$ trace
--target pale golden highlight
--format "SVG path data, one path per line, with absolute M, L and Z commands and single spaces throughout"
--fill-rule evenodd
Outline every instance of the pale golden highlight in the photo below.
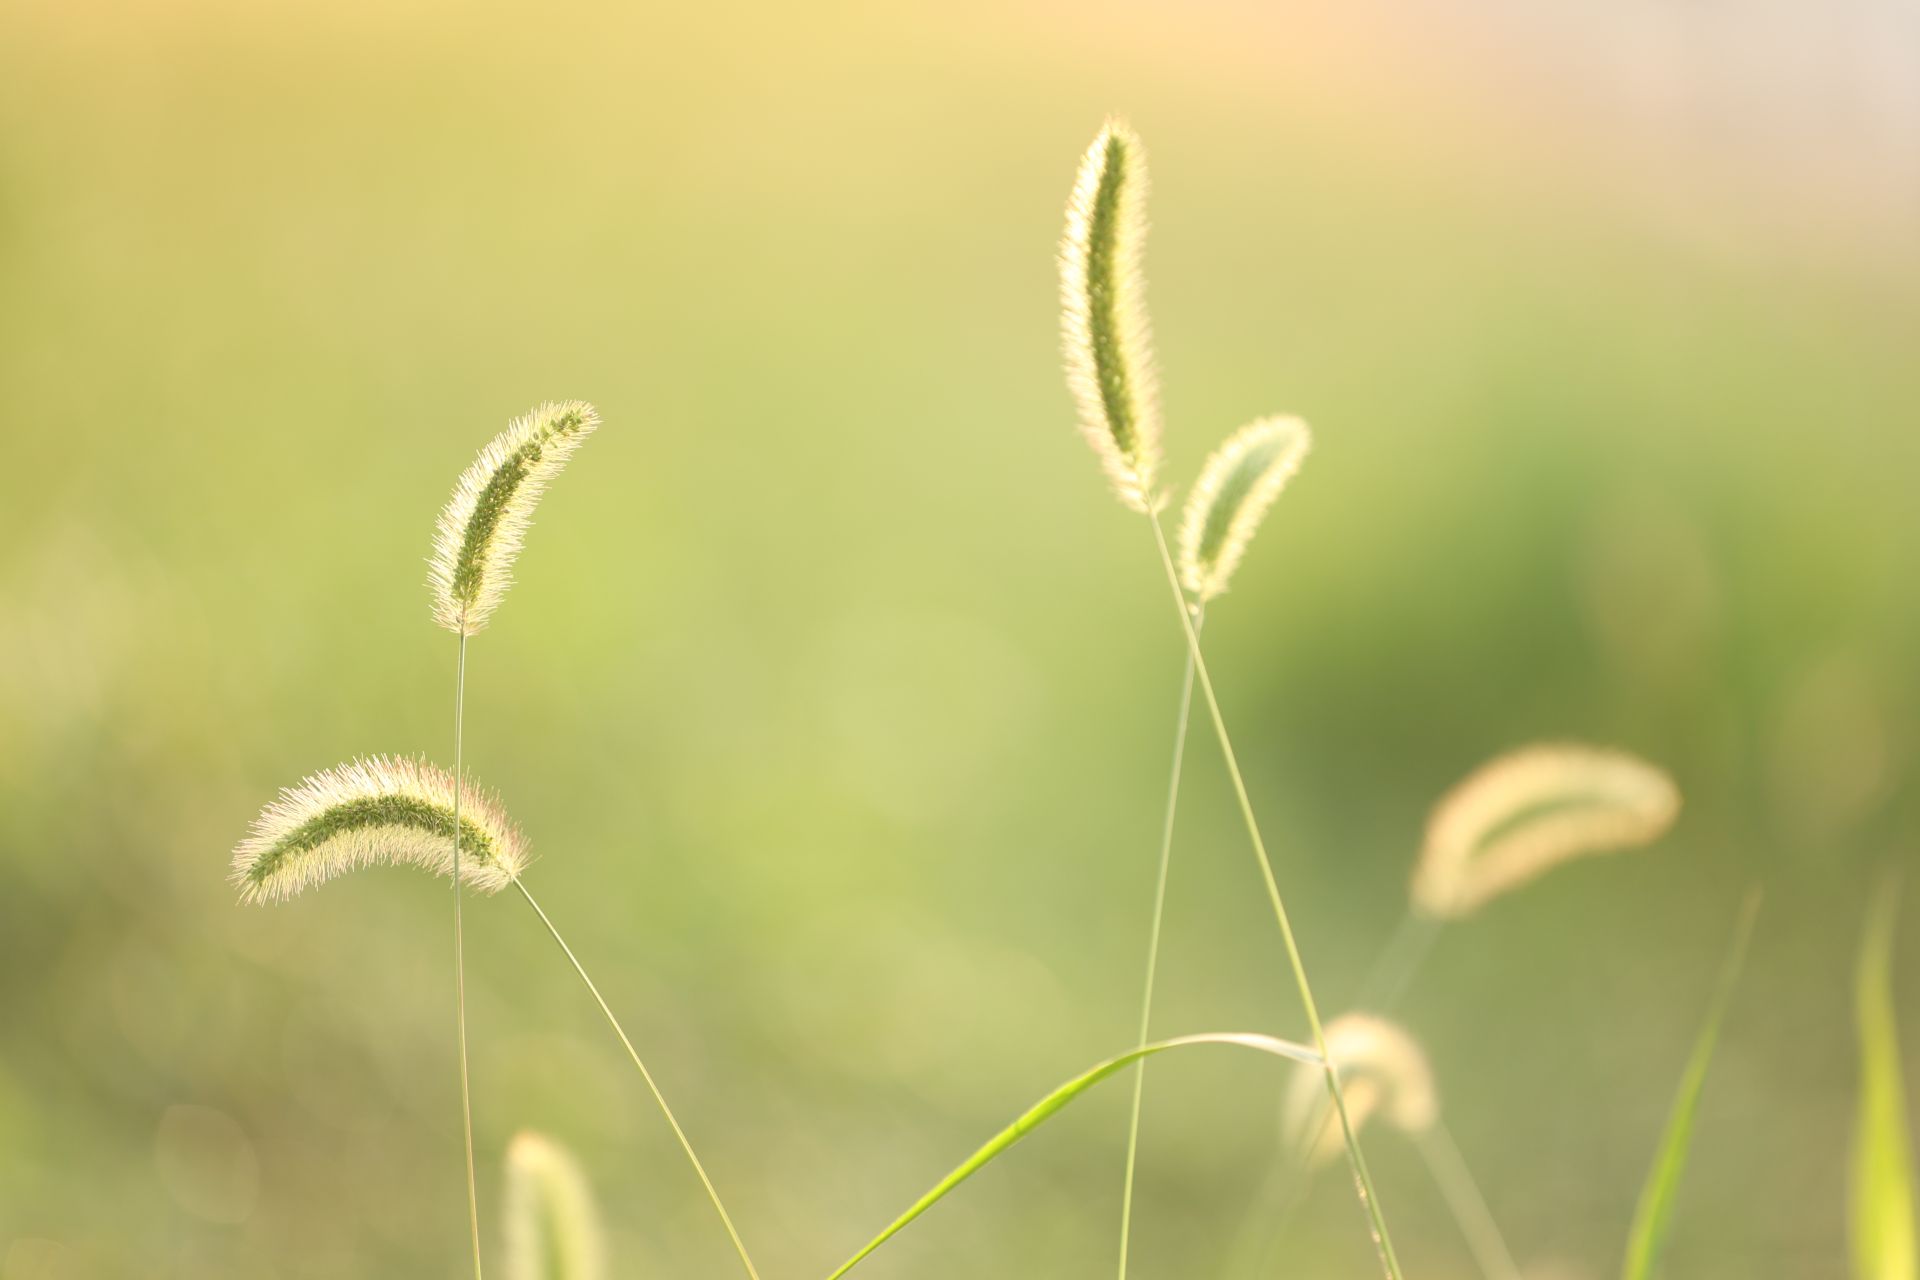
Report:
M 1183 584 L 1202 604 L 1224 593 L 1263 518 L 1305 458 L 1311 446 L 1311 433 L 1306 423 L 1297 417 L 1268 417 L 1251 423 L 1235 432 L 1208 458 L 1185 504 L 1179 535 L 1179 562 Z
M 589 1182 L 574 1157 L 561 1145 L 539 1134 L 522 1131 L 511 1140 L 505 1156 L 506 1196 L 504 1223 L 508 1280 L 605 1280 L 607 1269 L 603 1229 Z
M 1136 135 L 1121 122 L 1109 120 L 1086 153 L 1069 199 L 1060 256 L 1063 348 L 1068 382 L 1077 406 L 1080 425 L 1121 501 L 1134 510 L 1150 513 L 1156 506 L 1154 486 L 1161 455 L 1161 421 L 1142 266 L 1147 225 L 1145 211 L 1148 181 L 1144 149 Z
M 451 773 L 420 760 L 374 756 L 320 772 L 285 790 L 261 812 L 233 854 L 231 880 L 246 901 L 278 901 L 357 868 L 378 864 L 411 864 L 450 877 L 454 869 L 455 787 Z M 492 796 L 469 785 L 460 791 L 458 820 L 462 883 L 484 893 L 496 892 L 514 881 L 528 863 L 525 839 Z
M 1584 855 L 1647 845 L 1668 831 L 1678 814 L 1682 798 L 1667 773 L 1627 753 L 1576 744 L 1549 744 L 1526 747 L 1487 763 L 1448 793 L 1433 809 L 1410 892 L 1418 913 L 1441 919 L 1461 918 L 1564 861 Z
M 485 626 L 512 583 L 511 568 L 521 550 L 534 510 L 549 483 L 600 421 L 594 407 L 583 401 L 544 404 L 516 421 L 487 444 L 457 482 L 452 495 L 439 516 L 428 568 L 435 622 L 462 635 L 473 635 Z

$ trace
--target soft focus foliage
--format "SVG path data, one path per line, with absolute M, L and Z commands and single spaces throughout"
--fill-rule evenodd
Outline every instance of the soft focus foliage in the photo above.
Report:
M 1896 879 L 1871 912 L 1857 965 L 1855 994 L 1860 1060 L 1859 1098 L 1853 1133 L 1849 1224 L 1855 1280 L 1913 1280 L 1920 1272 L 1920 1250 L 1916 1246 L 1916 1204 L 1911 1134 L 1892 983 Z
M 467 765 L 506 796 L 542 856 L 527 873 L 657 1072 L 769 1276 L 818 1276 L 1046 1088 L 1129 1044 L 1182 648 L 1144 529 L 1102 493 L 1059 381 L 1054 238 L 1074 156 L 1117 110 L 1153 145 L 1152 304 L 1168 397 L 1164 484 L 1185 486 L 1229 427 L 1281 407 L 1313 422 L 1316 448 L 1205 630 L 1212 665 L 1317 987 L 1340 1007 L 1398 925 L 1427 806 L 1499 744 L 1566 738 L 1627 745 L 1676 779 L 1688 808 L 1653 852 L 1568 864 L 1443 934 L 1401 1006 L 1432 1057 L 1452 1127 L 1528 1272 L 1606 1275 L 1693 1034 L 1728 902 L 1762 878 L 1772 905 L 1703 1100 L 1668 1275 L 1736 1280 L 1845 1266 L 1853 960 L 1875 868 L 1913 855 L 1919 693 L 1919 258 L 1898 7 L 1458 4 L 713 4 L 0 0 L 0 1028 L 0 1276 L 13 1280 L 414 1280 L 458 1275 L 464 1249 L 446 882 L 407 871 L 357 873 L 271 909 L 242 909 L 220 877 L 236 836 L 277 787 L 369 747 L 450 762 L 454 642 L 422 617 L 424 519 L 503 415 L 557 393 L 590 398 L 609 421 L 548 497 L 508 604 L 470 650 Z M 475 1118 L 486 1188 L 520 1128 L 563 1135 L 593 1172 L 623 1277 L 723 1277 L 735 1265 L 683 1160 L 549 939 L 513 893 L 466 905 Z M 1127 1097 L 1116 1084 L 1063 1113 L 872 1259 L 873 1276 L 1102 1275 L 1112 1255 Z M 1134 1244 L 1137 1276 L 1211 1275 L 1277 1145 L 1272 1063 L 1203 1052 L 1154 1062 Z M 1304 1034 L 1212 747 L 1195 735 L 1155 1027 Z M 1402 1143 L 1369 1144 L 1410 1274 L 1468 1275 L 1457 1232 Z M 1321 1177 L 1285 1244 L 1300 1275 L 1366 1274 L 1350 1187 Z M 1911 1051 L 1920 981 L 1891 991 Z

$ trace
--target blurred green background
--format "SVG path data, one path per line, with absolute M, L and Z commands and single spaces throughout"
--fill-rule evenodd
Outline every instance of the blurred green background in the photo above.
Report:
M 1396 925 L 1427 805 L 1483 758 L 1541 736 L 1620 744 L 1673 769 L 1688 809 L 1657 850 L 1570 866 L 1443 937 L 1402 1010 L 1435 1059 L 1446 1115 L 1532 1277 L 1608 1276 L 1742 890 L 1761 881 L 1770 898 L 1709 1090 L 1669 1272 L 1692 1277 L 1842 1276 L 1851 953 L 1881 870 L 1914 856 L 1920 445 L 1920 43 L 1899 7 L 1309 3 L 864 5 L 0 0 L 0 1278 L 459 1276 L 465 1264 L 446 885 L 374 871 L 276 908 L 241 908 L 225 881 L 227 852 L 274 789 L 359 752 L 450 753 L 454 639 L 429 623 L 423 561 L 437 506 L 483 440 L 538 400 L 589 397 L 608 422 L 549 496 L 506 608 L 471 650 L 466 758 L 532 835 L 534 886 L 624 1015 L 772 1277 L 819 1275 L 1039 1093 L 1131 1039 L 1181 648 L 1146 530 L 1107 496 L 1060 385 L 1052 256 L 1075 161 L 1108 110 L 1127 113 L 1155 160 L 1150 274 L 1176 482 L 1233 426 L 1266 411 L 1307 415 L 1319 444 L 1207 628 L 1215 670 L 1324 1005 L 1341 1008 Z M 623 1276 L 727 1276 L 734 1264 L 689 1172 L 591 1006 L 521 903 L 501 897 L 468 911 L 476 1117 L 494 1258 L 499 1153 L 516 1127 L 541 1126 L 579 1151 L 604 1195 Z M 1110 1275 L 1127 1091 L 1114 1084 L 1065 1115 L 867 1264 L 879 1277 Z M 1199 1053 L 1155 1069 L 1147 1101 L 1135 1275 L 1218 1275 L 1275 1149 L 1275 1065 Z M 1305 1033 L 1212 744 L 1196 734 L 1170 903 L 1160 1027 Z M 1454 1227 L 1406 1146 L 1382 1131 L 1369 1144 L 1411 1276 L 1473 1275 Z M 1284 1242 L 1285 1275 L 1371 1274 L 1349 1190 L 1325 1178 Z M 1898 974 L 1910 1049 L 1920 1028 L 1920 978 Z

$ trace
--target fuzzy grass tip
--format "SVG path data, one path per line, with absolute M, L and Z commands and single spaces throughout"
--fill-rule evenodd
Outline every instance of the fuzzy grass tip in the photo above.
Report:
M 537 1133 L 523 1130 L 510 1141 L 505 1158 L 506 1201 L 504 1222 L 509 1280 L 605 1280 L 607 1273 L 603 1227 L 588 1179 L 573 1156 L 562 1145 Z
M 512 582 L 511 568 L 520 551 L 535 507 L 551 480 L 600 421 L 594 406 L 578 400 L 544 404 L 516 421 L 487 444 L 461 477 L 439 517 L 428 570 L 436 623 L 462 635 L 474 635 L 484 627 Z
M 1332 1020 L 1325 1028 L 1328 1056 L 1339 1072 L 1350 1120 L 1356 1132 L 1375 1114 L 1401 1132 L 1418 1135 L 1432 1128 L 1439 1116 L 1437 1093 L 1430 1065 L 1418 1043 L 1399 1025 L 1369 1013 L 1349 1013 Z M 1282 1104 L 1282 1131 L 1289 1145 L 1305 1151 L 1309 1165 L 1317 1166 L 1342 1155 L 1345 1143 L 1337 1125 L 1328 1124 L 1326 1073 L 1316 1066 L 1295 1071 Z
M 374 756 L 320 772 L 285 790 L 261 812 L 233 854 L 231 880 L 246 901 L 280 901 L 351 870 L 378 863 L 411 864 L 450 877 L 454 866 L 455 788 L 452 774 L 422 760 Z M 459 823 L 463 884 L 485 893 L 497 892 L 516 879 L 527 864 L 527 843 L 494 797 L 468 784 L 460 792 Z
M 1134 510 L 1149 512 L 1155 507 L 1154 483 L 1160 462 L 1161 424 L 1142 269 L 1148 180 L 1144 148 L 1135 134 L 1122 123 L 1110 119 L 1085 154 L 1068 203 L 1060 258 L 1063 346 L 1067 377 L 1078 409 L 1080 425 L 1121 501 Z
M 1223 593 L 1268 509 L 1302 463 L 1312 444 L 1308 424 L 1296 417 L 1269 417 L 1251 423 L 1232 434 L 1207 460 L 1185 504 L 1179 535 L 1179 564 L 1183 584 L 1202 604 Z
M 1666 833 L 1678 815 L 1682 798 L 1667 773 L 1627 753 L 1576 744 L 1546 744 L 1523 748 L 1483 765 L 1440 800 L 1432 812 L 1410 893 L 1415 911 L 1435 919 L 1458 919 L 1565 861 L 1584 855 L 1647 845 Z

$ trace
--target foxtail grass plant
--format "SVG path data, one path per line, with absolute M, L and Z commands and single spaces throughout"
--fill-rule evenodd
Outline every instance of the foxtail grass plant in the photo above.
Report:
M 457 634 L 454 723 L 455 776 L 463 776 L 464 698 L 468 639 L 485 627 L 512 583 L 512 568 L 520 552 L 535 509 L 548 484 L 600 422 L 594 407 L 583 402 L 571 401 L 541 405 L 492 439 L 460 477 L 440 514 L 428 563 L 434 621 Z M 456 984 L 456 1025 L 472 1256 L 476 1280 L 482 1271 L 466 1021 L 460 825 L 453 827 L 454 964 Z
M 1194 596 L 1193 619 L 1196 635 L 1204 628 L 1207 603 L 1225 591 L 1262 518 L 1310 449 L 1311 435 L 1305 423 L 1295 418 L 1267 418 L 1248 425 L 1231 436 L 1208 460 L 1191 491 L 1178 535 L 1182 580 Z M 1146 1044 L 1150 1036 L 1173 842 L 1191 712 L 1194 677 L 1193 654 L 1185 655 L 1157 864 L 1139 1020 L 1138 1043 Z M 1146 1064 L 1135 1067 L 1124 1163 L 1118 1270 L 1123 1280 L 1128 1270 Z
M 315 775 L 267 806 L 234 854 L 233 880 L 246 900 L 280 900 L 347 870 L 378 862 L 409 863 L 449 875 L 453 885 L 456 1023 L 472 1261 L 476 1280 L 482 1280 L 482 1253 L 468 1062 L 464 968 L 463 888 L 495 893 L 512 883 L 567 959 L 629 1056 L 701 1182 L 750 1280 L 758 1273 L 715 1187 L 657 1083 L 588 972 L 520 877 L 527 859 L 525 842 L 493 798 L 472 792 L 464 782 L 464 702 L 467 641 L 486 626 L 504 598 L 536 506 L 549 483 L 600 422 L 596 410 L 585 402 L 567 401 L 539 406 L 489 442 L 461 476 L 439 517 L 428 567 L 434 620 L 457 635 L 453 774 L 424 763 L 376 756 Z
M 378 863 L 407 864 L 453 876 L 456 845 L 465 844 L 476 867 L 465 883 L 483 893 L 494 894 L 511 885 L 523 898 L 580 978 L 642 1078 L 697 1175 L 751 1280 L 758 1280 L 757 1271 L 715 1187 L 657 1083 L 599 989 L 521 877 L 529 861 L 528 844 L 493 796 L 455 783 L 452 775 L 428 763 L 372 756 L 317 774 L 284 791 L 260 813 L 233 854 L 231 879 L 246 901 L 281 901 L 343 873 Z
M 1319 1012 L 1202 651 L 1192 608 L 1160 520 L 1161 499 L 1155 487 L 1161 456 L 1159 400 L 1144 293 L 1143 262 L 1148 182 L 1145 150 L 1131 128 L 1110 119 L 1084 155 L 1069 200 L 1059 256 L 1064 364 L 1083 432 L 1122 505 L 1147 517 L 1196 677 L 1211 720 L 1289 962 L 1345 1144 L 1356 1187 L 1382 1267 L 1389 1280 L 1402 1280 L 1399 1263 L 1378 1197 L 1347 1112 L 1337 1069 L 1328 1056 Z M 1216 552 L 1244 549 L 1244 537 L 1233 544 L 1234 519 L 1225 519 Z M 1123 1209 L 1122 1240 L 1130 1231 L 1130 1202 Z

